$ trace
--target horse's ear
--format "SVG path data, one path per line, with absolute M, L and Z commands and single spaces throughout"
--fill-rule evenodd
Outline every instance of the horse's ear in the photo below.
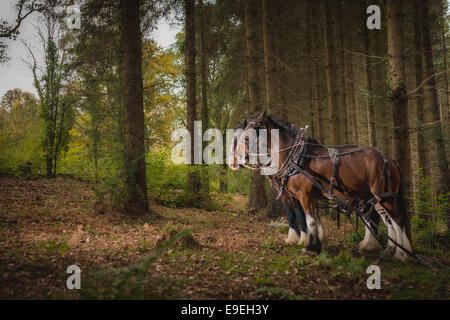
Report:
M 263 120 L 265 116 L 265 112 L 266 111 L 262 112 L 258 115 L 257 120 L 261 121 L 262 120 Z
M 245 119 L 243 123 L 244 128 L 248 127 L 247 126 L 247 119 Z

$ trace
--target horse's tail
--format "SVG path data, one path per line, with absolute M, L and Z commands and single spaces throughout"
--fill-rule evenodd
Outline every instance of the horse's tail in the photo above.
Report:
M 403 182 L 402 173 L 399 164 L 394 160 L 393 160 L 399 172 L 399 177 L 400 181 L 398 193 L 397 202 L 398 207 L 401 218 L 401 223 L 404 228 L 409 239 L 411 241 L 410 219 L 410 217 L 407 211 L 407 209 L 404 197 L 404 186 Z

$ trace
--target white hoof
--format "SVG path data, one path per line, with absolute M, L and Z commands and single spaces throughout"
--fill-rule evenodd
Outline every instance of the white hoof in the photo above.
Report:
M 395 254 L 393 255 L 393 259 L 394 259 L 401 262 L 405 263 L 409 261 L 409 257 L 406 252 L 401 249 L 402 248 L 397 248 Z
M 326 249 L 328 245 L 327 237 L 326 237 L 325 233 L 321 224 L 319 224 L 318 227 L 318 236 L 321 243 L 321 249 Z
M 307 246 L 308 242 L 307 241 L 307 234 L 301 231 L 301 234 L 300 239 L 299 239 L 297 244 L 300 245 Z
M 288 244 L 294 244 L 298 242 L 300 238 L 295 230 L 291 228 L 289 228 L 288 237 L 285 239 L 285 243 Z
M 378 251 L 382 249 L 382 248 L 378 241 L 368 228 L 366 226 L 365 235 L 363 240 L 359 245 L 359 253 L 363 252 Z

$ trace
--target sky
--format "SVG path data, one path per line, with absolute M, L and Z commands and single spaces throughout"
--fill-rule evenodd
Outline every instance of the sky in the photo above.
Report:
M 42 61 L 42 53 L 37 49 L 41 48 L 39 41 L 36 36 L 37 15 L 36 12 L 23 21 L 20 30 L 20 34 L 15 41 L 11 40 L 6 40 L 8 47 L 8 54 L 10 61 L 0 65 L 0 99 L 9 89 L 19 88 L 37 94 L 33 84 L 33 78 L 31 72 L 27 66 L 28 57 L 28 53 L 22 41 L 24 41 L 34 48 L 33 53 L 37 55 L 37 59 Z M 157 29 L 150 34 L 150 37 L 154 39 L 161 47 L 166 48 L 175 42 L 177 34 L 180 30 L 178 26 L 173 26 L 168 22 L 163 19 L 158 22 Z M 16 13 L 13 7 L 15 0 L 0 0 L 0 17 L 7 20 L 13 25 Z

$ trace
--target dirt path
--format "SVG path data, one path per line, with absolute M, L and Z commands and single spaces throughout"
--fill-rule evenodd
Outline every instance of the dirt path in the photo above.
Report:
M 338 229 L 333 221 L 324 217 L 324 224 L 328 234 L 329 246 L 325 253 L 313 258 L 301 254 L 299 247 L 285 245 L 286 227 L 271 227 L 268 220 L 261 220 L 245 212 L 245 198 L 238 196 L 220 196 L 217 211 L 171 208 L 153 205 L 160 217 L 131 217 L 95 205 L 94 193 L 87 184 L 74 180 L 54 179 L 20 180 L 5 178 L 0 180 L 0 299 L 59 298 L 112 298 L 227 299 L 393 299 L 402 298 L 449 299 L 449 273 L 433 271 L 415 264 L 403 265 L 379 256 L 362 257 L 356 252 L 357 244 L 348 224 Z M 154 259 L 147 270 L 144 266 L 128 268 L 141 262 L 142 258 L 151 256 L 157 246 L 172 238 L 179 230 L 193 228 L 192 237 L 179 241 Z M 82 290 L 69 290 L 66 286 L 66 267 L 77 264 L 81 269 Z M 381 290 L 368 290 L 366 268 L 372 264 L 381 266 Z M 444 263 L 449 264 L 448 250 L 430 250 L 426 254 L 434 254 Z M 127 271 L 133 274 L 126 283 L 116 283 Z M 121 274 L 109 272 L 124 267 Z

